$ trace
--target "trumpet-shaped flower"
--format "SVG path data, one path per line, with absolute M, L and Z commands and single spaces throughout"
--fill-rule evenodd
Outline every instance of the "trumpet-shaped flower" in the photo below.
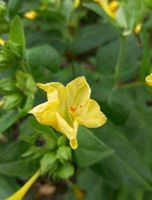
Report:
M 24 15 L 25 18 L 32 20 L 36 18 L 37 18 L 38 14 L 33 10 L 26 12 Z
M 35 116 L 39 123 L 52 126 L 53 128 L 62 133 L 70 140 L 70 146 L 74 149 L 78 147 L 76 135 L 77 136 L 78 125 L 83 125 L 90 128 L 94 128 L 98 127 L 102 125 L 106 122 L 106 118 L 104 114 L 100 110 L 100 108 L 96 101 L 90 99 L 91 90 L 85 78 L 86 77 L 78 77 L 69 83 L 65 86 L 58 82 L 53 82 L 45 84 L 38 83 L 38 87 L 45 91 L 47 93 L 47 97 L 48 101 L 39 105 L 34 108 L 29 112 Z
M 22 200 L 26 194 L 33 184 L 38 178 L 40 175 L 40 170 L 38 170 L 28 181 L 24 184 L 22 188 L 21 188 L 14 194 L 5 200 Z
M 111 18 L 115 19 L 116 15 L 116 12 L 119 6 L 119 2 L 116 0 L 112 0 L 110 3 L 109 0 L 93 0 L 98 3 L 101 7 Z
M 152 87 L 152 72 L 150 75 L 146 76 L 145 80 L 147 84 L 148 85 Z

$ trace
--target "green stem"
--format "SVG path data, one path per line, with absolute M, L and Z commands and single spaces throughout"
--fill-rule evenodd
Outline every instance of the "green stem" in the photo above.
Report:
M 115 71 L 115 82 L 117 83 L 119 81 L 120 75 L 120 70 L 122 63 L 123 65 L 124 58 L 125 48 L 125 44 L 126 38 L 123 36 L 121 36 L 120 44 L 119 53 L 116 66 Z

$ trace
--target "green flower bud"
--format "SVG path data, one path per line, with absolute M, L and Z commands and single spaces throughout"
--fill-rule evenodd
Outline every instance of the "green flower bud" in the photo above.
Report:
M 67 146 L 62 146 L 58 148 L 57 153 L 57 157 L 60 161 L 61 163 L 65 163 L 66 161 L 71 160 L 72 156 L 71 148 Z
M 49 152 L 51 153 L 46 153 L 41 160 L 40 164 L 41 162 L 41 173 L 43 174 L 49 171 L 54 171 L 56 168 L 56 163 L 57 165 L 56 160 L 56 153 L 54 152 Z
M 14 91 L 18 90 L 17 89 L 15 85 L 15 81 L 13 79 L 9 78 L 4 78 L 0 80 L 0 91 L 4 93 L 8 93 Z
M 57 178 L 67 179 L 71 177 L 74 173 L 74 166 L 72 164 L 68 163 L 64 164 L 66 165 L 59 166 L 61 167 L 59 168 L 55 175 Z
M 6 42 L 4 46 L 0 51 L 0 70 L 5 70 L 10 67 L 19 65 L 20 59 L 22 55 L 22 51 L 21 46 L 13 42 L 9 41 L 7 42 Z
M 3 97 L 3 102 L 4 102 L 2 106 L 4 108 L 2 109 L 7 109 L 7 110 L 15 108 L 19 106 L 23 99 L 23 96 L 17 93 L 13 94 L 11 94 Z
M 32 76 L 31 75 L 20 70 L 18 72 L 17 70 L 16 76 L 17 84 L 16 82 L 16 87 L 20 89 L 22 93 L 23 91 L 24 95 L 34 97 L 34 95 L 37 89 L 35 81 L 34 81 Z
M 60 147 L 61 146 L 66 146 L 67 142 L 67 138 L 66 140 L 65 136 L 60 136 L 57 141 L 57 145 Z

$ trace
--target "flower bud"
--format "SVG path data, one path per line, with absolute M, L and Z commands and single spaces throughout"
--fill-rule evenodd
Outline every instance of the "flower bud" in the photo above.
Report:
M 63 163 L 64 163 L 69 160 L 71 160 L 71 158 L 72 156 L 70 147 L 66 146 L 62 146 L 58 148 L 57 153 L 57 158 Z
M 23 96 L 18 93 L 14 93 L 3 97 L 3 102 L 4 102 L 2 106 L 4 108 L 2 109 L 7 109 L 7 110 L 11 109 L 16 108 L 19 106 L 23 99 Z

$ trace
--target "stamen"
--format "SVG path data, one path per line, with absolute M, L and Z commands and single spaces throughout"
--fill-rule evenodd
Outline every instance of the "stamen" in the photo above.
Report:
M 78 107 L 72 107 L 71 105 L 70 110 L 72 112 L 76 112 L 77 108 Z

